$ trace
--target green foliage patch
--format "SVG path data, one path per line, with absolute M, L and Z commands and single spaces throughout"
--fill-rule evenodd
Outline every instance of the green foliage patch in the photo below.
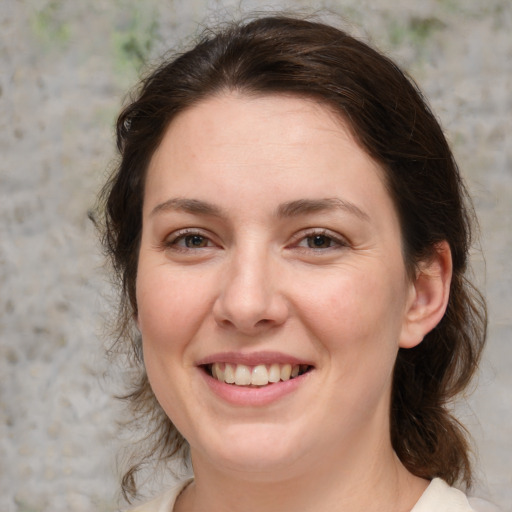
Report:
M 52 0 L 41 9 L 37 10 L 31 17 L 30 20 L 31 29 L 34 34 L 41 44 L 47 47 L 57 46 L 61 47 L 66 45 L 70 41 L 71 32 L 69 24 L 64 18 L 62 12 L 62 0 Z
M 134 3 L 131 7 L 128 12 L 125 11 L 124 15 L 112 32 L 111 39 L 113 52 L 115 71 L 118 76 L 122 79 L 126 78 L 129 80 L 134 74 L 138 73 L 143 66 L 149 59 L 156 43 L 159 38 L 159 30 L 158 14 L 154 9 L 150 9 L 147 5 Z

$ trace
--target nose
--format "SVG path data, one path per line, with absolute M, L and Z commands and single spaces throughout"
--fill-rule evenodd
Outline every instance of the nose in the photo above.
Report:
M 235 330 L 243 334 L 252 336 L 281 325 L 285 322 L 289 314 L 288 305 L 282 290 L 277 263 L 272 261 L 272 257 L 264 252 L 257 250 L 253 251 L 249 250 L 237 255 L 227 264 L 219 294 L 213 306 L 213 313 L 215 320 L 219 326 Z

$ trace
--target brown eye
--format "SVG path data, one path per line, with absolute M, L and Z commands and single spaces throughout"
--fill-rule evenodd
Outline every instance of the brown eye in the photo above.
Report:
M 208 245 L 208 238 L 198 234 L 193 234 L 195 235 L 188 235 L 184 237 L 183 236 L 183 241 L 184 245 L 188 248 L 200 248 L 207 247 Z
M 172 251 L 193 253 L 195 249 L 210 249 L 218 247 L 212 240 L 208 234 L 204 234 L 200 231 L 195 229 L 184 229 L 175 232 L 168 236 L 164 243 L 165 248 Z
M 315 235 L 307 237 L 307 244 L 309 248 L 318 249 L 328 248 L 332 246 L 333 242 L 332 238 L 325 235 Z

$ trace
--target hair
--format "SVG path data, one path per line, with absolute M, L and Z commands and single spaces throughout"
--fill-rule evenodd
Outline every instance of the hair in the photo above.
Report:
M 158 404 L 150 387 L 142 359 L 140 334 L 133 328 L 133 317 L 137 314 L 136 281 L 145 178 L 147 167 L 169 124 L 177 114 L 210 97 L 231 91 L 249 95 L 284 94 L 313 99 L 330 108 L 349 126 L 359 145 L 381 166 L 401 224 L 404 262 L 409 275 L 413 276 L 418 264 L 432 256 L 440 242 L 447 241 L 451 250 L 453 270 L 448 306 L 443 319 L 415 348 L 399 350 L 394 370 L 390 414 L 391 442 L 402 463 L 412 474 L 428 479 L 440 477 L 450 484 L 458 482 L 470 487 L 472 476 L 470 451 L 466 429 L 450 414 L 451 403 L 468 385 L 477 368 L 486 335 L 486 312 L 484 299 L 466 278 L 474 215 L 470 200 L 443 132 L 415 83 L 388 58 L 342 30 L 316 21 L 274 15 L 225 25 L 217 31 L 207 30 L 193 49 L 163 63 L 143 81 L 135 97 L 124 109 L 117 120 L 117 145 L 120 155 L 119 163 L 99 196 L 103 214 L 103 244 L 120 284 L 118 342 L 129 348 L 136 369 L 127 398 L 137 419 L 147 420 L 145 451 L 123 476 L 122 487 L 125 498 L 137 495 L 136 473 L 145 464 L 156 461 L 165 462 L 187 450 L 187 444 Z

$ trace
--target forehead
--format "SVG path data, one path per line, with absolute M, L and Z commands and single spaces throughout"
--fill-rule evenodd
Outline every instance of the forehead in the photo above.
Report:
M 381 195 L 385 191 L 383 170 L 357 143 L 346 123 L 327 106 L 308 98 L 281 95 L 263 96 L 250 96 L 233 93 L 226 93 L 202 101 L 179 114 L 170 124 L 150 163 L 146 185 L 164 201 L 172 184 L 172 195 L 198 198 L 197 194 L 216 194 L 219 199 L 228 187 L 240 195 L 261 188 L 269 195 L 279 195 L 283 201 L 290 201 L 309 196 L 317 198 L 331 197 L 333 191 L 344 196 L 359 194 L 359 200 L 369 202 L 377 187 Z
M 300 159 L 308 153 L 323 154 L 326 158 L 338 146 L 342 150 L 350 146 L 351 151 L 345 151 L 344 162 L 355 156 L 366 161 L 368 167 L 382 175 L 382 169 L 357 142 L 348 123 L 329 106 L 314 99 L 293 95 L 250 95 L 234 92 L 226 92 L 203 100 L 179 113 L 168 126 L 161 143 L 153 155 L 150 166 L 154 168 L 169 154 L 187 158 L 196 163 L 202 158 L 210 160 L 216 156 L 229 156 L 229 152 L 243 153 L 255 163 L 273 156 L 275 168 L 281 165 L 283 160 Z M 265 153 L 259 151 L 265 145 Z
M 283 140 L 285 134 L 287 143 L 301 143 L 312 135 L 313 131 L 334 133 L 338 137 L 353 140 L 350 127 L 346 121 L 328 105 L 315 99 L 291 94 L 272 94 L 268 95 L 248 94 L 234 91 L 221 93 L 203 100 L 179 113 L 169 125 L 166 135 L 174 137 L 207 134 L 208 142 L 212 145 L 231 138 L 240 142 L 244 140 L 257 141 L 273 133 L 276 129 L 281 136 L 273 140 L 276 144 Z M 286 133 L 280 131 L 285 124 L 287 128 Z M 199 124 L 202 128 L 201 132 L 196 131 Z M 192 135 L 186 130 L 192 128 Z

